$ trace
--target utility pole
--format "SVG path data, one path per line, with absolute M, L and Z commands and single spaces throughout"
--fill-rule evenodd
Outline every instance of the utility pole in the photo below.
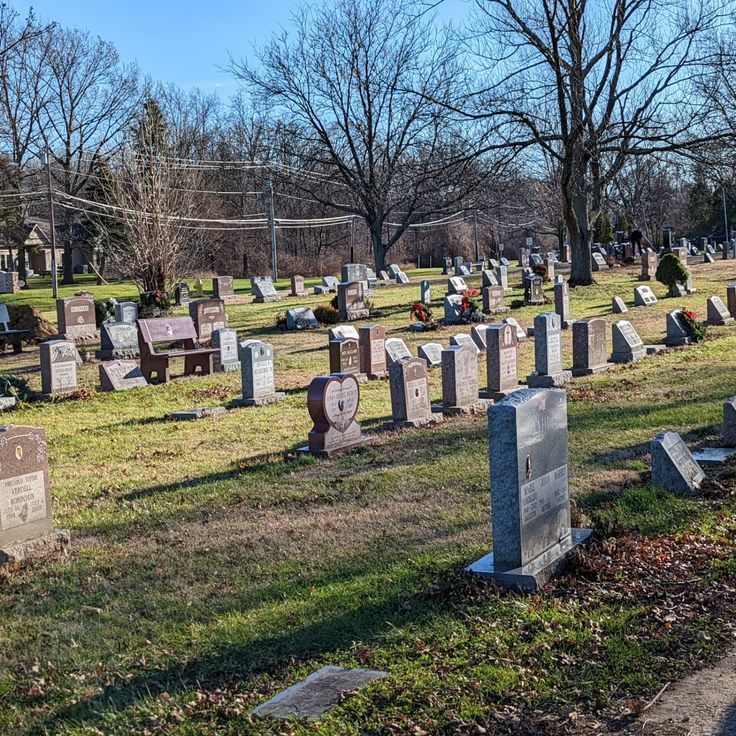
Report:
M 473 218 L 474 224 L 474 229 L 475 251 L 475 261 L 477 262 L 480 260 L 479 253 L 478 237 L 477 222 L 477 210 L 474 210 Z
M 354 256 L 355 231 L 355 217 L 353 216 L 350 221 L 350 263 L 355 263 Z
M 58 280 L 57 265 L 56 238 L 53 191 L 51 168 L 51 156 L 48 147 L 45 151 L 45 160 L 47 171 L 50 234 L 51 248 L 51 273 L 52 295 L 55 300 L 58 299 Z
M 267 183 L 269 199 L 269 206 L 268 215 L 271 240 L 272 272 L 272 278 L 275 283 L 278 278 L 277 265 L 276 234 L 274 208 L 274 196 L 272 180 L 268 180 Z

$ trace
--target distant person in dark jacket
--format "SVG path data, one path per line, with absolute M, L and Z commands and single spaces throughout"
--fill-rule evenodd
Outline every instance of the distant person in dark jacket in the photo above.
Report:
M 640 229 L 636 229 L 631 232 L 629 239 L 631 243 L 634 247 L 634 256 L 642 252 L 645 244 L 645 239 L 641 230 Z

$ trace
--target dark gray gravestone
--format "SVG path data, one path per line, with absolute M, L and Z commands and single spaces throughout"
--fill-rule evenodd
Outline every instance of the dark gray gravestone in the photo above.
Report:
M 482 287 L 499 286 L 499 282 L 497 277 L 494 271 L 488 270 L 482 270 Z
M 519 248 L 518 253 L 518 266 L 524 268 L 529 267 L 529 261 L 530 253 L 527 248 Z
M 647 251 L 646 253 L 642 254 L 641 265 L 641 272 L 639 278 L 642 281 L 648 281 L 655 277 L 659 258 L 657 253 Z
M 524 300 L 526 305 L 539 304 L 544 304 L 543 285 L 543 281 L 540 275 L 530 275 L 525 277 L 524 284 Z
M 730 316 L 736 318 L 736 284 L 727 285 L 727 306 Z
M 338 284 L 338 308 L 341 320 L 350 321 L 367 318 L 369 315 L 369 310 L 365 304 L 364 287 L 365 282 L 361 281 L 353 281 Z
M 320 457 L 328 457 L 348 451 L 373 441 L 371 437 L 363 435 L 360 425 L 355 419 L 360 401 L 360 388 L 355 374 L 335 374 L 328 376 L 318 376 L 313 379 L 308 389 L 308 410 L 314 424 L 308 435 L 308 445 L 297 451 L 301 453 L 307 453 Z
M 396 264 L 390 264 L 387 269 L 389 274 L 390 278 L 395 280 L 401 271 L 400 267 Z
M 605 320 L 598 318 L 574 321 L 572 326 L 573 334 L 573 361 L 572 376 L 581 376 L 601 373 L 613 367 L 612 363 L 607 362 L 608 355 L 607 348 L 607 326 Z
M 125 322 L 103 322 L 100 328 L 100 337 L 101 343 L 100 350 L 95 353 L 96 357 L 101 360 L 111 360 L 138 357 L 139 350 L 136 325 Z
M 457 324 L 461 324 L 463 311 L 462 308 L 462 296 L 458 295 L 446 295 L 443 303 L 444 311 L 444 323 L 448 325 Z
M 410 283 L 410 280 L 408 276 L 405 272 L 401 271 L 399 271 L 399 272 L 396 276 L 396 283 L 399 284 L 406 284 Z
M 571 319 L 569 291 L 569 286 L 567 282 L 560 280 L 554 284 L 554 291 L 555 311 L 560 318 L 562 329 L 567 329 Z
M 249 340 L 240 343 L 238 349 L 241 368 L 242 390 L 242 398 L 232 402 L 237 406 L 259 406 L 275 403 L 284 399 L 285 393 L 275 391 L 274 363 L 274 353 L 272 345 L 258 340 Z
M 624 320 L 620 320 L 612 325 L 612 335 L 613 351 L 611 357 L 612 363 L 626 363 L 638 361 L 646 356 L 646 349 L 640 337 L 629 321 Z
M 724 403 L 723 410 L 723 439 L 724 443 L 730 446 L 736 446 L 736 397 L 733 397 Z
M 304 280 L 303 276 L 299 275 L 291 275 L 291 288 L 290 297 L 306 297 L 308 293 L 305 288 L 304 284 Z
M 498 265 L 495 269 L 496 276 L 498 280 L 499 284 L 505 291 L 509 291 L 508 280 L 508 269 L 504 266 Z
M 392 410 L 392 420 L 389 425 L 396 428 L 426 426 L 435 424 L 443 419 L 442 414 L 432 412 L 430 401 L 427 368 L 427 362 L 423 359 L 419 357 L 394 361 L 389 368 L 389 375 Z
M 484 287 L 482 290 L 482 300 L 483 304 L 482 311 L 486 314 L 495 314 L 506 313 L 511 310 L 505 305 L 504 298 L 504 291 L 502 287 L 498 285 Z
M 114 311 L 115 321 L 118 322 L 123 322 L 131 324 L 135 324 L 138 318 L 138 305 L 134 302 L 120 302 L 115 305 Z
M 368 268 L 366 264 L 352 263 L 343 264 L 341 268 L 341 280 L 343 283 L 359 281 L 360 282 L 368 282 Z
M 476 351 L 466 346 L 452 345 L 442 351 L 442 410 L 445 415 L 451 416 L 459 414 L 475 414 L 486 410 L 489 401 L 480 399 L 479 392 L 477 357 Z
M 211 347 L 218 349 L 213 358 L 213 363 L 215 371 L 222 372 L 229 372 L 240 370 L 240 363 L 238 359 L 238 346 L 237 331 L 230 328 L 223 328 L 213 331 L 211 338 Z
M 48 471 L 47 446 L 44 429 L 25 426 L 1 426 L 0 431 L 0 566 L 21 562 L 32 557 L 61 551 L 69 544 L 69 533 L 60 529 L 54 532 Z
M 429 367 L 436 367 L 441 366 L 441 354 L 444 347 L 439 343 L 426 343 L 418 347 L 418 356 L 426 360 Z
M 458 276 L 454 276 L 447 280 L 447 295 L 460 295 L 468 289 L 466 283 L 462 277 Z
M 251 280 L 251 291 L 254 297 L 254 303 L 264 303 L 280 301 L 280 297 L 275 288 L 271 277 L 253 277 Z
M 359 340 L 359 335 L 358 331 L 353 325 L 338 325 L 328 330 L 328 336 L 329 340 L 342 339 L 350 339 Z
M 420 286 L 420 300 L 423 304 L 427 305 L 431 304 L 431 285 L 429 280 L 422 280 Z
M 378 380 L 387 377 L 387 368 L 385 342 L 385 328 L 379 324 L 361 326 L 359 333 L 360 373 L 366 375 L 369 380 Z
M 215 298 L 226 299 L 230 299 L 236 296 L 234 291 L 233 278 L 232 276 L 218 276 L 212 278 L 212 284 L 213 294 Z
M 608 265 L 604 257 L 599 253 L 592 253 L 592 272 L 598 272 L 607 269 Z
M 722 300 L 717 296 L 712 296 L 707 299 L 707 324 L 712 325 L 725 325 L 733 322 L 734 320 Z
M 489 435 L 492 503 L 493 552 L 470 566 L 469 571 L 492 579 L 503 588 L 534 592 L 562 567 L 567 553 L 590 536 L 590 529 L 571 529 L 568 481 L 568 442 L 566 392 L 560 390 L 524 389 L 513 393 L 489 409 Z
M 705 478 L 705 475 L 678 433 L 674 432 L 665 432 L 657 435 L 651 443 L 652 477 L 652 486 L 663 488 L 681 495 L 687 495 L 699 488 Z
M 148 384 L 136 361 L 132 360 L 116 360 L 106 362 L 99 365 L 99 374 L 102 391 L 106 392 L 127 390 L 135 388 L 147 387 Z
M 330 374 L 350 374 L 355 375 L 357 380 L 363 382 L 368 379 L 365 374 L 361 373 L 360 366 L 360 361 L 359 342 L 351 338 L 331 340 L 329 346 Z
M 556 313 L 542 313 L 537 315 L 534 320 L 535 356 L 535 372 L 526 377 L 528 386 L 534 388 L 548 388 L 562 386 L 571 379 L 571 371 L 563 369 L 562 360 L 560 318 Z
M 42 393 L 47 396 L 74 392 L 77 388 L 77 352 L 74 342 L 67 340 L 52 340 L 41 343 L 40 348 L 41 376 L 42 380 Z
M 287 330 L 296 330 L 315 329 L 319 327 L 319 323 L 311 309 L 306 307 L 288 309 L 286 317 L 286 324 Z
M 57 299 L 56 304 L 59 333 L 67 336 L 71 339 L 81 338 L 91 336 L 96 333 L 96 320 L 94 298 L 85 296 L 79 296 L 62 299 Z
M 663 343 L 669 347 L 683 346 L 690 344 L 692 340 L 687 330 L 680 310 L 675 310 L 666 314 L 666 325 L 667 333 Z
M 387 364 L 390 366 L 394 361 L 412 357 L 411 353 L 404 342 L 401 338 L 389 338 L 385 340 L 385 345 Z
M 487 382 L 486 397 L 493 400 L 498 401 L 519 388 L 517 372 L 517 339 L 515 327 L 509 324 L 494 324 L 489 327 L 486 333 L 487 349 Z
M 464 260 L 463 258 L 459 256 L 455 256 L 453 259 L 453 267 L 456 275 L 458 275 L 459 269 L 463 266 Z
M 227 327 L 227 319 L 223 300 L 211 298 L 194 301 L 189 304 L 189 313 L 194 323 L 197 336 L 200 341 L 209 341 L 212 333 L 215 329 L 221 329 Z
M 190 293 L 188 285 L 186 282 L 179 282 L 175 288 L 175 304 L 180 305 L 188 304 L 190 301 Z
M 634 306 L 650 306 L 658 302 L 656 297 L 649 286 L 639 286 L 634 289 Z
M 618 296 L 614 296 L 612 299 L 612 314 L 622 314 L 628 312 L 628 308 L 622 298 Z

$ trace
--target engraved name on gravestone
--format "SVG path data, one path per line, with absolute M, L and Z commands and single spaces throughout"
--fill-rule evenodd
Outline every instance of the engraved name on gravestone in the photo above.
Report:
M 275 288 L 271 277 L 253 277 L 251 280 L 251 291 L 254 297 L 254 303 L 264 303 L 280 301 L 280 297 Z
M 227 324 L 224 302 L 220 299 L 210 298 L 212 299 L 204 299 L 189 303 L 189 314 L 193 321 L 196 330 L 197 336 L 200 341 L 209 341 L 213 330 L 225 328 Z
M 531 387 L 551 387 L 565 385 L 571 378 L 571 372 L 563 370 L 562 361 L 560 317 L 555 313 L 542 313 L 537 315 L 534 320 L 535 360 L 535 372 L 527 376 L 527 384 Z
M 216 276 L 218 277 L 213 277 L 212 282 L 213 293 L 215 298 L 227 299 L 235 297 L 233 281 L 233 276 Z
M 94 301 L 92 297 L 80 296 L 56 300 L 56 304 L 59 333 L 67 335 L 71 339 L 91 335 L 96 332 L 96 321 Z
M 467 347 L 459 345 L 452 345 L 442 351 L 442 386 L 443 412 L 449 415 L 460 413 L 466 413 L 479 402 L 479 394 L 476 353 Z
M 214 369 L 219 372 L 228 372 L 240 370 L 240 363 L 238 357 L 238 347 L 237 330 L 229 328 L 220 328 L 212 332 L 211 339 L 211 347 L 218 349 L 213 358 Z
M 51 500 L 49 487 L 47 447 L 44 429 L 26 426 L 0 426 L 0 548 L 47 535 L 53 532 Z M 5 556 L 0 553 L 0 560 Z
M 102 392 L 129 390 L 133 388 L 147 387 L 148 384 L 136 361 L 130 360 L 115 360 L 100 364 L 99 369 L 99 374 Z
M 534 592 L 562 567 L 567 552 L 590 537 L 590 530 L 571 528 L 568 482 L 568 442 L 566 392 L 560 390 L 524 389 L 511 394 L 489 410 L 489 434 L 492 506 L 493 552 L 470 566 L 468 571 L 491 578 L 503 588 Z
M 426 343 L 418 347 L 418 356 L 426 361 L 430 368 L 441 366 L 441 354 L 444 347 L 439 343 Z
M 112 360 L 120 358 L 131 358 L 139 356 L 139 350 L 136 325 L 125 322 L 102 322 L 100 329 L 100 350 L 95 355 L 100 360 Z
M 695 460 L 680 436 L 675 432 L 666 432 L 656 435 L 650 446 L 652 466 L 652 485 L 683 495 L 687 495 L 699 488 L 705 478 L 705 474 L 699 464 Z
M 634 306 L 650 306 L 658 302 L 658 300 L 649 286 L 639 286 L 634 289 Z
M 300 452 L 308 452 L 319 457 L 329 457 L 371 442 L 372 438 L 362 434 L 361 427 L 355 419 L 360 401 L 360 390 L 358 380 L 354 374 L 340 374 L 328 376 L 318 376 L 313 379 L 308 389 L 308 410 L 314 424 L 309 433 L 307 448 L 300 448 Z
M 131 324 L 134 324 L 138 318 L 138 305 L 134 302 L 120 302 L 115 305 L 114 311 L 115 321 L 118 322 L 123 322 Z
M 241 367 L 242 398 L 234 401 L 234 405 L 245 406 L 256 406 L 274 403 L 283 399 L 286 394 L 275 391 L 274 360 L 274 352 L 271 344 L 255 340 L 249 340 L 240 343 L 238 347 L 238 355 Z
M 425 426 L 437 423 L 443 419 L 442 414 L 432 412 L 430 402 L 427 364 L 424 359 L 418 357 L 396 361 L 389 367 L 389 377 L 392 408 L 392 420 L 390 424 L 396 427 L 410 426 L 415 427 Z
M 42 394 L 49 395 L 73 392 L 77 387 L 77 352 L 74 342 L 66 340 L 52 340 L 41 343 L 40 352 L 42 387 Z
M 609 369 L 614 366 L 607 361 L 608 357 L 607 346 L 607 326 L 605 320 L 598 318 L 574 321 L 572 325 L 573 335 L 573 365 L 572 372 L 573 376 L 579 376 L 595 374 Z
M 707 299 L 707 324 L 712 325 L 725 325 L 734 321 L 725 305 L 719 296 L 715 295 Z
M 646 349 L 640 337 L 629 321 L 623 320 L 619 320 L 612 325 L 612 337 L 613 351 L 611 357 L 611 361 L 615 363 L 625 363 L 638 361 L 646 356 Z
M 387 368 L 385 344 L 385 328 L 380 325 L 374 324 L 361 326 L 359 333 L 360 372 L 367 375 L 369 380 L 377 380 L 387 377 Z
M 486 394 L 487 398 L 497 401 L 503 398 L 509 393 L 518 389 L 517 362 L 517 340 L 515 327 L 509 324 L 492 324 L 486 332 L 487 348 L 487 387 Z
M 330 373 L 335 374 L 347 373 L 355 375 L 362 381 L 366 380 L 366 376 L 360 372 L 360 363 L 359 342 L 351 338 L 331 340 L 329 346 Z
M 385 347 L 387 362 L 389 366 L 394 361 L 412 357 L 411 353 L 404 342 L 401 338 L 389 338 L 385 340 Z

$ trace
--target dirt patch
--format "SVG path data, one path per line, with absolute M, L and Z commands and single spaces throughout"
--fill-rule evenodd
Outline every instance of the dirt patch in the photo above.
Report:
M 25 341 L 31 343 L 40 343 L 58 334 L 58 329 L 41 315 L 41 313 L 31 306 L 26 304 L 8 304 L 8 310 L 11 322 L 11 327 L 15 329 L 26 329 L 30 330 L 29 334 L 26 336 Z

